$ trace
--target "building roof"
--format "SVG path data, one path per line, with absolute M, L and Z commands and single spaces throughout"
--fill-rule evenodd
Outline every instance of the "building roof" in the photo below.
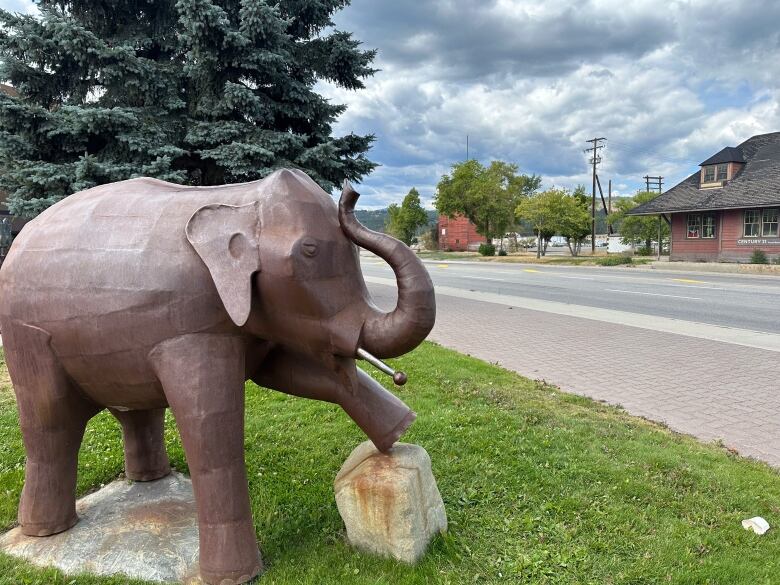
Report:
M 18 96 L 18 92 L 12 87 L 8 85 L 0 83 L 0 93 L 4 93 L 12 97 L 16 97 Z
M 773 206 L 780 206 L 780 132 L 753 136 L 732 150 L 740 152 L 738 162 L 745 162 L 744 167 L 736 176 L 722 187 L 703 189 L 699 189 L 701 170 L 696 172 L 655 199 L 631 210 L 628 215 L 651 215 L 665 213 Z M 701 164 L 717 164 L 713 160 L 729 149 L 725 149 Z M 734 156 L 734 153 L 728 153 L 723 156 Z
M 733 162 L 744 162 L 742 151 L 737 147 L 726 147 L 700 164 L 700 166 L 712 165 Z

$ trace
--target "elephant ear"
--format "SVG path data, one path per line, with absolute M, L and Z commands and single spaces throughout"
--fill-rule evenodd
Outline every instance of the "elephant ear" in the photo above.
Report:
M 245 325 L 250 313 L 252 292 L 252 275 L 260 269 L 259 245 L 258 204 L 256 202 L 241 206 L 211 204 L 198 209 L 189 220 L 186 227 L 186 237 L 209 270 L 218 293 L 231 319 L 237 326 Z

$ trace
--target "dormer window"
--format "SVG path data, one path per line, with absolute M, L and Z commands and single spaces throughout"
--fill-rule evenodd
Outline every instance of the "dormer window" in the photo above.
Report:
M 711 165 L 704 167 L 703 179 L 702 182 L 708 184 L 716 182 L 725 181 L 728 179 L 728 164 L 719 164 L 715 165 Z
M 722 150 L 718 153 L 701 163 L 700 188 L 705 189 L 724 187 L 728 181 L 733 180 L 744 165 L 744 160 L 741 152 L 738 148 L 728 147 Z

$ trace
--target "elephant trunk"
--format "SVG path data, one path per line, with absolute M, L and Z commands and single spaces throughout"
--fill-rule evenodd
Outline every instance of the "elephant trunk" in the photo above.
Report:
M 434 289 L 430 277 L 422 263 L 408 246 L 393 237 L 366 229 L 355 217 L 354 208 L 359 195 L 346 180 L 339 203 L 339 219 L 342 230 L 354 243 L 376 254 L 388 263 L 395 273 L 398 290 L 397 307 L 387 314 L 373 307 L 363 327 L 361 347 L 380 358 L 396 357 L 410 351 L 419 345 L 429 334 L 434 324 L 436 311 Z

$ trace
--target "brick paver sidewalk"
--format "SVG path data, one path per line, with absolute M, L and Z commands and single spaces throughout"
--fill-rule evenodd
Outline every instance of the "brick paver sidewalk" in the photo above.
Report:
M 431 339 L 454 349 L 506 367 L 528 377 L 547 380 L 567 391 L 622 406 L 630 413 L 665 423 L 671 428 L 707 440 L 719 439 L 742 454 L 762 459 L 780 467 L 780 390 L 779 355 L 775 352 L 660 332 L 440 295 L 437 299 L 438 317 Z M 394 305 L 395 291 L 388 286 L 370 285 L 371 292 L 378 304 L 388 308 Z

